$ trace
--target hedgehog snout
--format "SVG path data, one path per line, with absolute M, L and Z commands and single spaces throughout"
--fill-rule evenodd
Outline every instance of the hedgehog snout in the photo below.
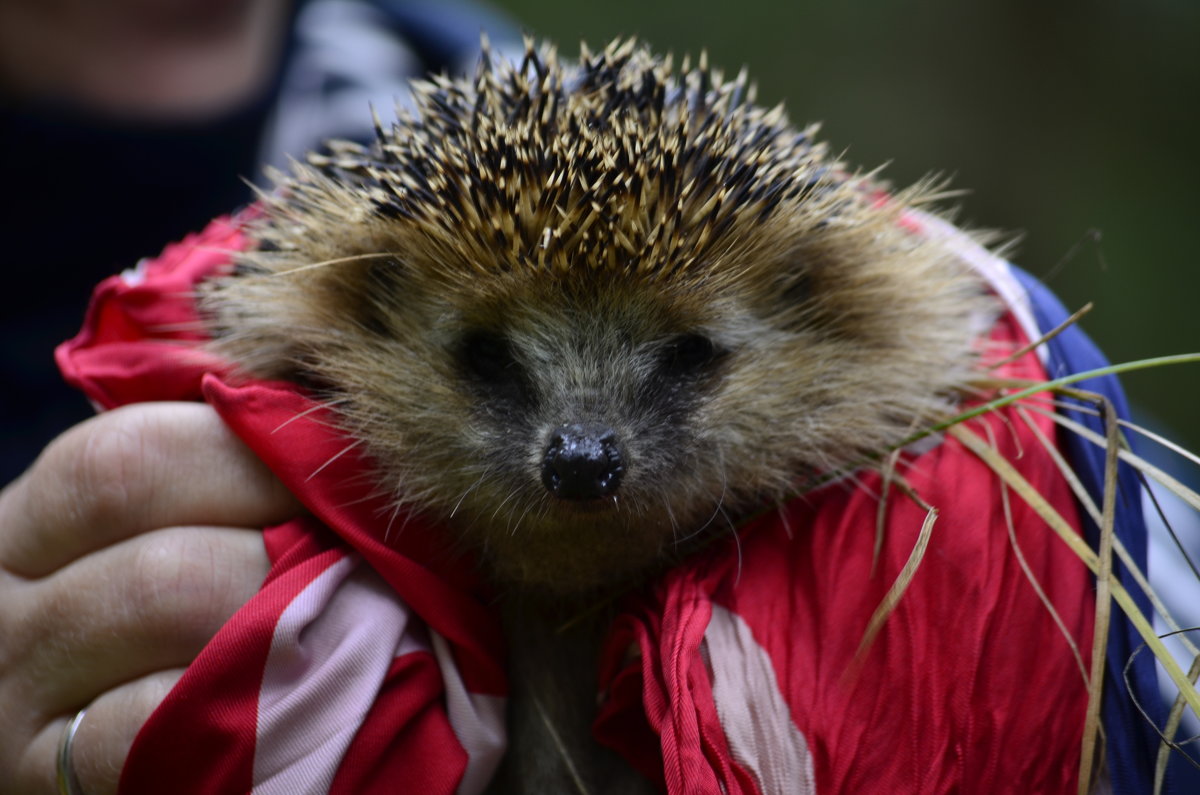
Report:
M 561 499 L 581 502 L 610 496 L 617 491 L 625 470 L 624 458 L 614 430 L 603 423 L 591 422 L 562 425 L 552 433 L 541 465 L 542 482 L 551 494 Z

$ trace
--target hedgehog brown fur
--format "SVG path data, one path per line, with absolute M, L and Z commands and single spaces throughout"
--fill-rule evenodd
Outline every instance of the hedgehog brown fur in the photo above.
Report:
M 888 197 L 869 178 L 851 173 L 806 131 L 791 127 L 782 110 L 757 107 L 744 73 L 729 81 L 703 63 L 680 70 L 629 40 L 567 66 L 531 45 L 519 65 L 484 58 L 474 80 L 439 79 L 415 85 L 416 111 L 383 130 L 369 146 L 341 143 L 281 176 L 251 233 L 257 244 L 232 275 L 212 283 L 203 298 L 220 351 L 254 376 L 296 379 L 326 398 L 378 464 L 378 484 L 398 502 L 441 519 L 505 590 L 504 625 L 510 645 L 509 752 L 490 792 L 636 792 L 649 785 L 626 765 L 591 742 L 596 652 L 605 617 L 558 632 L 562 595 L 625 587 L 686 554 L 707 534 L 730 531 L 739 517 L 791 495 L 800 483 L 878 454 L 949 410 L 972 375 L 994 300 L 944 240 L 909 233 L 901 221 L 906 208 L 930 202 L 931 189 L 922 186 Z
M 621 582 L 679 555 L 707 526 L 728 530 L 731 518 L 789 495 L 801 479 L 878 453 L 949 409 L 976 362 L 978 320 L 994 310 L 981 284 L 943 243 L 912 234 L 898 221 L 904 208 L 928 201 L 927 186 L 884 198 L 869 178 L 850 173 L 804 130 L 792 128 L 782 110 L 757 107 L 744 73 L 731 80 L 701 64 L 680 69 L 629 40 L 567 65 L 531 45 L 518 65 L 485 56 L 473 80 L 436 79 L 415 85 L 416 108 L 364 146 L 342 142 L 283 176 L 253 232 L 259 246 L 205 297 L 223 352 L 255 375 L 299 379 L 334 401 L 344 423 L 380 464 L 379 482 L 399 500 L 448 521 L 502 583 L 565 592 Z M 621 484 L 597 499 L 560 499 L 544 484 L 544 461 L 555 430 L 579 424 L 609 430 Z

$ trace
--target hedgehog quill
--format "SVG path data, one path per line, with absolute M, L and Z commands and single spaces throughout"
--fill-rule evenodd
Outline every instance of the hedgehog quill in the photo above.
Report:
M 319 400 L 370 466 L 370 491 L 397 513 L 423 517 L 491 585 L 507 642 L 507 752 L 497 774 L 464 772 L 462 792 L 681 792 L 682 747 L 713 764 L 711 790 L 789 792 L 821 780 L 853 792 L 884 774 L 872 741 L 836 761 L 863 726 L 891 725 L 877 715 L 863 717 L 852 687 L 838 677 L 889 582 L 867 573 L 844 582 L 829 573 L 842 564 L 799 547 L 837 539 L 844 561 L 869 561 L 882 483 L 855 475 L 811 503 L 793 498 L 802 486 L 893 450 L 914 432 L 954 413 L 995 354 L 1024 344 L 987 269 L 996 257 L 936 213 L 933 183 L 897 192 L 846 166 L 780 109 L 758 106 L 749 78 L 655 56 L 634 41 L 620 41 L 569 64 L 531 44 L 515 64 L 487 54 L 472 79 L 437 78 L 414 86 L 415 107 L 363 145 L 339 141 L 283 174 L 244 225 L 247 242 L 230 267 L 201 285 L 198 305 L 216 354 L 236 366 L 236 380 L 292 382 Z M 1038 652 L 1046 681 L 1071 680 L 1070 699 L 1046 717 L 1029 786 L 1076 774 L 1083 693 L 1073 658 Z M 953 563 L 943 569 L 960 577 L 932 600 L 937 612 L 979 581 L 1022 591 L 1030 612 L 1045 616 L 1016 567 Z M 857 728 L 829 730 L 800 710 L 810 693 L 796 683 L 806 651 L 822 647 L 803 675 L 846 700 L 832 712 Z M 599 675 L 605 695 L 635 693 L 635 721 L 595 725 L 640 726 L 593 738 Z M 1069 630 L 1082 639 L 1091 616 L 1082 566 L 1061 574 L 1052 551 L 1043 565 L 1081 606 Z M 963 490 L 947 483 L 959 469 L 913 452 L 911 473 L 950 503 Z M 800 640 L 838 600 L 853 601 L 861 622 L 842 631 L 822 626 L 809 648 Z M 928 667 L 882 677 L 917 704 Z M 911 550 L 924 510 L 897 524 L 900 549 Z M 744 535 L 745 523 L 763 510 L 779 512 L 777 525 Z M 889 660 L 918 659 L 918 653 L 884 632 Z M 628 594 L 650 594 L 652 605 L 614 619 Z M 811 581 L 827 588 L 828 599 L 806 601 L 792 591 Z M 904 777 L 948 756 L 934 749 L 905 769 Z M 954 744 L 983 724 L 950 710 L 963 727 Z M 946 769 L 966 783 L 983 762 Z M 841 535 L 817 529 L 830 517 L 845 517 Z M 990 736 L 974 742 L 989 755 L 1004 744 Z M 972 537 L 970 515 L 947 542 Z M 710 622 L 688 630 L 693 603 Z M 748 723 L 729 718 L 734 703 L 754 716 Z M 379 521 L 376 536 L 393 542 L 391 521 Z M 939 651 L 951 642 L 910 631 Z M 771 568 L 783 559 L 807 574 Z M 668 659 L 667 647 L 692 654 Z
M 869 182 L 849 176 L 807 132 L 791 129 L 781 111 L 758 108 L 744 74 L 729 82 L 702 66 L 676 75 L 669 64 L 627 41 L 569 68 L 531 51 L 517 67 L 486 64 L 473 84 L 444 80 L 416 86 L 419 116 L 402 119 L 366 147 L 345 143 L 286 177 L 256 233 L 262 245 L 207 297 L 219 331 L 218 349 L 256 375 L 301 380 L 337 401 L 341 415 L 382 467 L 382 482 L 399 499 L 455 520 L 503 582 L 569 593 L 610 583 L 669 559 L 715 515 L 786 497 L 805 473 L 833 469 L 895 443 L 916 427 L 946 413 L 969 376 L 990 307 L 981 281 L 943 246 L 912 236 L 897 222 L 902 207 L 923 201 L 920 188 L 880 209 Z
M 944 246 L 904 231 L 898 212 L 925 199 L 920 188 L 881 208 L 869 181 L 849 175 L 812 133 L 791 128 L 782 111 L 759 108 L 744 73 L 728 81 L 702 64 L 681 70 L 626 41 L 568 67 L 531 49 L 519 65 L 485 62 L 472 83 L 442 79 L 416 86 L 417 115 L 402 118 L 366 146 L 343 144 L 283 177 L 237 275 L 215 283 L 206 304 L 218 330 L 217 349 L 256 376 L 299 380 L 335 403 L 348 428 L 379 464 L 380 487 L 453 526 L 514 604 L 509 633 L 526 635 L 529 661 L 515 665 L 536 688 L 595 675 L 577 653 L 551 665 L 553 636 L 530 630 L 529 613 L 548 624 L 565 618 L 543 604 L 629 585 L 682 558 L 710 533 L 732 533 L 731 523 L 748 510 L 786 498 L 804 477 L 882 450 L 950 409 L 978 354 L 978 333 L 995 310 L 979 278 Z M 513 706 L 519 744 L 547 748 L 536 718 Z

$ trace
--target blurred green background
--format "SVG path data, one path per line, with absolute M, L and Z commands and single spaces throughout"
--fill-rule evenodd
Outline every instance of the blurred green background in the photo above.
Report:
M 496 0 L 532 33 L 556 41 L 564 54 L 573 55 L 581 38 L 596 48 L 614 36 L 635 34 L 659 50 L 695 54 L 707 48 L 712 63 L 730 72 L 746 64 L 758 85 L 761 104 L 784 102 L 794 123 L 824 122 L 822 135 L 855 166 L 889 164 L 883 177 L 903 185 L 934 171 L 948 175 L 968 194 L 956 200 L 963 223 L 1022 234 L 1012 259 L 1047 282 L 1072 310 L 1092 300 L 1097 307 L 1082 323 L 1114 362 L 1200 350 L 1200 259 L 1196 253 L 1200 155 L 1200 1 L 1044 2 L 1033 0 L 986 0 L 982 2 L 770 2 L 766 0 L 714 3 L 614 0 L 586 3 Z M 1129 374 L 1124 384 L 1146 422 L 1166 426 L 1174 439 L 1199 450 L 1200 364 Z

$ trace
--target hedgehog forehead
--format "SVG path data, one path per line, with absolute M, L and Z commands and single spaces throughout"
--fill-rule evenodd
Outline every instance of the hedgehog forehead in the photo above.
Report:
M 537 275 L 524 272 L 503 273 L 430 290 L 449 308 L 438 316 L 455 333 L 461 334 L 463 329 L 480 329 L 524 339 L 576 347 L 580 349 L 642 343 L 710 325 L 721 303 L 702 299 L 694 292 L 679 290 L 669 283 L 637 284 L 600 270 Z
M 529 50 L 520 65 L 486 58 L 473 81 L 442 79 L 416 85 L 417 114 L 400 119 L 368 146 L 338 144 L 331 155 L 312 159 L 322 178 L 351 192 L 381 221 L 409 228 L 409 244 L 427 249 L 434 259 L 462 264 L 477 271 L 600 269 L 648 279 L 672 278 L 712 266 L 715 257 L 761 229 L 783 205 L 793 205 L 819 187 L 830 187 L 823 147 L 811 145 L 808 134 L 791 129 L 781 109 L 765 110 L 749 102 L 750 89 L 744 74 L 728 81 L 702 67 L 675 74 L 669 63 L 625 42 L 595 56 L 585 54 L 578 66 L 563 67 L 552 54 Z

